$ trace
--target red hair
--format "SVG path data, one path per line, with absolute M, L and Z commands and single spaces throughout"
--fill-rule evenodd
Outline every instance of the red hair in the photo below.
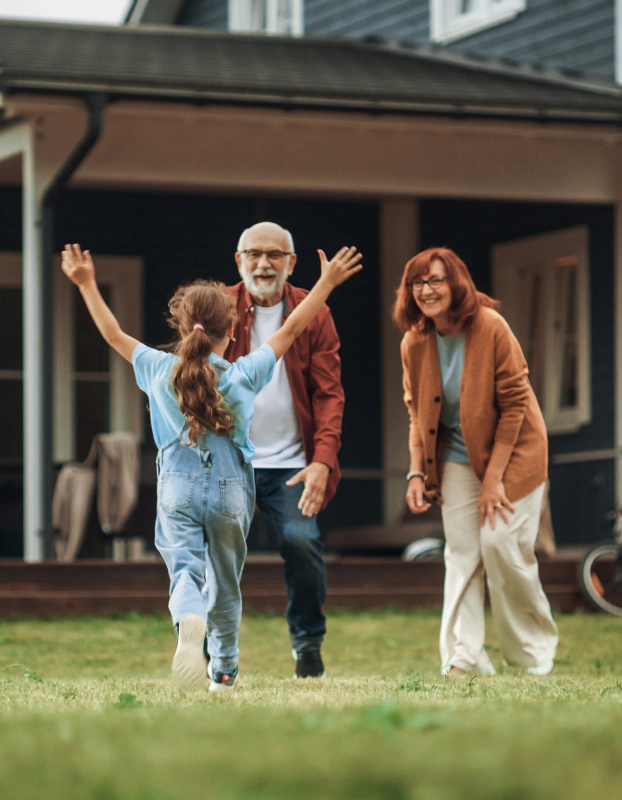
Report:
M 461 331 L 475 316 L 482 305 L 497 310 L 500 304 L 489 296 L 477 290 L 466 265 L 450 248 L 436 248 L 428 249 L 416 255 L 406 264 L 400 285 L 396 293 L 396 299 L 393 309 L 393 319 L 402 330 L 408 330 L 414 327 L 424 333 L 434 328 L 433 320 L 425 316 L 415 301 L 410 282 L 415 278 L 429 274 L 433 261 L 440 261 L 444 266 L 448 284 L 451 290 L 452 300 L 449 312 L 449 323 Z

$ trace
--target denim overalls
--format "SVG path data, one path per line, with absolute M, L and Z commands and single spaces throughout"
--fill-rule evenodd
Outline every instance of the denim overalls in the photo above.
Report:
M 228 672 L 237 666 L 239 656 L 238 641 L 242 604 L 239 584 L 246 553 L 246 540 L 255 505 L 255 489 L 253 467 L 244 463 L 241 452 L 227 435 L 217 435 L 209 430 L 196 447 L 184 446 L 181 442 L 187 439 L 187 427 L 179 438 L 159 451 L 157 459 L 158 481 L 158 498 L 155 543 L 167 566 L 170 579 L 170 595 L 169 608 L 176 627 L 184 615 L 191 613 L 207 617 L 208 650 L 214 670 Z

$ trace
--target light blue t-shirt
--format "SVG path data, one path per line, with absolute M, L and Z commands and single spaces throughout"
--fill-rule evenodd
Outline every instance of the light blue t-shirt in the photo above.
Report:
M 238 359 L 232 364 L 214 353 L 209 354 L 208 360 L 220 374 L 217 391 L 222 395 L 235 416 L 235 430 L 230 433 L 230 437 L 240 449 L 246 463 L 250 463 L 256 451 L 248 436 L 256 395 L 272 377 L 276 361 L 274 350 L 267 343 L 253 352 Z M 178 356 L 139 344 L 132 353 L 132 361 L 138 387 L 148 395 L 152 429 L 156 445 L 160 449 L 171 443 L 182 433 L 186 420 L 180 409 L 179 402 L 172 383 L 173 371 L 179 360 Z
M 442 402 L 440 420 L 444 428 L 444 437 L 442 458 L 443 462 L 449 462 L 470 463 L 462 434 L 460 420 L 460 390 L 464 361 L 465 340 L 463 334 L 459 334 L 455 337 L 449 336 L 442 337 L 437 330 L 436 337 L 442 384 Z

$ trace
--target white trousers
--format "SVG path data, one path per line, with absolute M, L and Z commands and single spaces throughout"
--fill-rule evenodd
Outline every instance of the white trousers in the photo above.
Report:
M 484 648 L 485 633 L 484 606 L 486 577 L 494 621 L 504 659 L 510 665 L 525 667 L 536 666 L 554 659 L 558 640 L 558 631 L 552 617 L 550 606 L 542 588 L 534 549 L 545 487 L 544 483 L 529 495 L 513 503 L 515 514 L 508 513 L 508 524 L 495 512 L 496 529 L 492 530 L 488 521 L 480 528 L 477 506 L 481 484 L 469 464 L 448 462 L 444 466 L 442 485 L 443 504 L 441 508 L 446 541 L 445 550 L 445 578 L 440 640 L 442 671 L 447 672 L 453 665 L 467 672 L 494 674 L 494 669 Z

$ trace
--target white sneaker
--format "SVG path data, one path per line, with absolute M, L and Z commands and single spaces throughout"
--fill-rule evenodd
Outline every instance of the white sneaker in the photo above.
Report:
M 496 676 L 496 671 L 493 665 L 490 663 L 479 665 L 471 670 L 464 672 L 464 675 Z M 453 665 L 442 667 L 440 671 L 442 675 L 449 675 Z
M 554 667 L 554 661 L 550 660 L 541 664 L 525 668 L 528 675 L 543 676 L 547 675 L 551 673 Z
M 207 673 L 211 680 L 209 688 L 209 692 L 224 692 L 233 691 L 236 687 L 239 675 L 238 674 L 238 666 L 232 672 L 224 672 L 214 671 L 212 668 L 212 662 L 210 661 L 207 667 Z
M 206 667 L 207 663 L 203 649 L 206 632 L 206 619 L 196 614 L 188 614 L 183 616 L 179 624 L 178 646 L 172 664 L 172 671 L 174 679 L 181 688 L 188 689 L 199 689 L 205 686 L 206 680 Z

